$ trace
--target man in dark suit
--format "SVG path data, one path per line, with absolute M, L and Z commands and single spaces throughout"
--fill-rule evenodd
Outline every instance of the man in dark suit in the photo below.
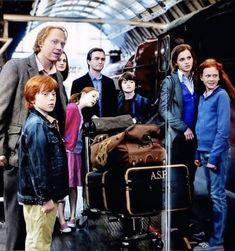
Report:
M 94 115 L 101 117 L 116 116 L 117 112 L 117 93 L 115 88 L 114 81 L 110 78 L 102 74 L 101 72 L 104 67 L 105 59 L 105 51 L 101 48 L 92 48 L 87 55 L 87 62 L 89 71 L 83 76 L 73 81 L 71 91 L 71 95 L 79 92 L 85 87 L 90 86 L 94 87 L 98 90 L 100 95 L 100 99 L 94 107 L 90 108 L 84 108 L 83 111 L 84 120 L 87 121 Z
M 67 100 L 66 94 L 63 85 L 63 79 L 61 74 L 56 70 L 55 63 L 61 56 L 67 37 L 67 32 L 63 27 L 57 26 L 46 26 L 38 33 L 34 47 L 34 53 L 29 57 L 21 59 L 11 59 L 4 65 L 0 74 L 0 135 L 0 168 L 3 168 L 4 176 L 4 209 L 7 236 L 6 241 L 6 250 L 24 250 L 26 233 L 22 206 L 17 203 L 17 184 L 18 162 L 18 152 L 19 140 L 22 128 L 28 115 L 28 111 L 25 106 L 25 101 L 23 96 L 24 86 L 29 79 L 34 76 L 40 74 L 49 75 L 56 79 L 59 85 L 59 90 L 57 94 L 57 98 L 54 117 L 58 120 L 60 128 L 63 130 L 65 119 L 65 112 Z

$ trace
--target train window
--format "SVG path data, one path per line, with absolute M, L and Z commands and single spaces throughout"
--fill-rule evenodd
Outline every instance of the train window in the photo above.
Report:
M 158 70 L 161 72 L 167 72 L 169 70 L 170 56 L 170 36 L 168 35 L 164 37 L 159 41 L 159 43 L 158 64 Z

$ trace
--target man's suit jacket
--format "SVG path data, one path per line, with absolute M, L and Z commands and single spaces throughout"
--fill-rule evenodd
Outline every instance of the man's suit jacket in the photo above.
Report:
M 102 80 L 101 78 L 102 86 L 102 98 L 101 102 L 102 106 L 102 117 L 116 116 L 117 114 L 117 93 L 115 88 L 114 81 L 110 78 L 104 75 L 102 75 Z M 88 73 L 83 76 L 73 81 L 71 91 L 71 95 L 75 93 L 79 93 L 84 87 L 94 87 L 92 80 L 89 74 L 90 73 Z M 91 115 L 96 115 L 100 117 L 99 111 L 99 107 L 98 102 L 97 103 L 94 107 L 90 108 L 84 108 L 83 111 L 84 120 L 88 120 L 93 116 Z
M 22 126 L 27 118 L 28 111 L 25 107 L 25 100 L 23 96 L 24 86 L 29 79 L 34 76 L 39 74 L 38 69 L 35 58 L 35 54 L 34 54 L 26 58 L 20 59 L 11 59 L 4 65 L 0 74 L 0 143 L 0 155 L 5 155 L 9 158 L 8 160 L 10 165 L 18 167 L 18 152 L 17 154 L 19 140 Z M 59 85 L 59 96 L 58 98 L 62 107 L 62 112 L 59 119 L 61 123 L 63 123 L 67 100 L 63 85 L 63 79 L 61 74 L 57 73 L 55 77 Z

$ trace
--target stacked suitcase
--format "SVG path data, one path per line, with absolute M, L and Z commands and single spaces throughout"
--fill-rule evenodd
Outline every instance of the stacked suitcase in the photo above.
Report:
M 104 172 L 94 171 L 86 174 L 86 191 L 87 205 L 91 208 L 108 211 L 119 214 L 124 214 L 132 216 L 140 216 L 157 214 L 162 210 L 182 210 L 188 208 L 191 202 L 188 172 L 188 168 L 184 165 L 164 165 L 162 166 L 130 167 L 125 170 L 116 168 Z
M 89 162 L 87 165 L 87 171 L 85 179 L 85 183 L 86 203 L 90 209 L 97 209 L 103 211 L 109 211 L 112 213 L 123 214 L 131 216 L 138 216 L 153 215 L 158 213 L 162 210 L 180 210 L 188 208 L 191 204 L 189 178 L 188 168 L 184 165 L 163 165 L 163 161 L 155 165 L 135 167 L 118 165 L 118 161 L 114 161 L 113 156 L 106 168 L 102 168 L 103 171 L 91 171 L 92 167 Z M 98 118 L 95 122 L 95 134 L 114 132 L 114 127 L 117 133 L 121 131 L 133 124 L 132 119 L 129 115 L 127 115 L 110 118 Z M 86 146 L 86 152 L 89 152 L 90 147 L 88 143 Z M 89 153 L 86 158 L 89 159 Z

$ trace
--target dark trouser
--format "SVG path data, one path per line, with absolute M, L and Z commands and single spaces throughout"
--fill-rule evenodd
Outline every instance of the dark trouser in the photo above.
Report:
M 189 175 L 190 190 L 192 201 L 193 202 L 194 187 L 193 183 L 194 183 L 196 168 L 197 168 L 194 163 L 196 146 L 196 141 L 194 140 L 187 140 L 186 142 L 184 134 L 182 134 L 177 136 L 174 140 L 172 145 L 171 160 L 171 164 L 183 164 L 187 166 L 188 167 Z M 172 213 L 172 223 L 173 227 L 187 227 L 190 223 L 190 219 L 195 217 L 196 216 L 192 214 L 192 205 L 189 205 L 189 206 L 188 210 L 180 211 Z
M 6 227 L 6 232 L 7 236 L 6 243 L 6 251 L 15 250 L 25 250 L 25 240 L 26 236 L 25 223 L 23 215 L 23 206 L 19 205 L 17 201 L 17 177 L 18 167 L 8 166 L 4 168 L 4 208 Z
M 171 164 L 183 164 L 187 166 L 188 168 L 189 174 L 189 178 L 191 194 L 193 195 L 193 189 L 194 191 L 193 184 L 195 176 L 196 168 L 196 167 L 194 163 L 195 157 L 196 144 L 195 140 L 185 140 L 185 136 L 182 134 L 183 135 L 178 135 L 174 140 L 172 145 L 171 160 Z

